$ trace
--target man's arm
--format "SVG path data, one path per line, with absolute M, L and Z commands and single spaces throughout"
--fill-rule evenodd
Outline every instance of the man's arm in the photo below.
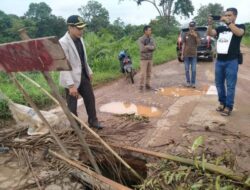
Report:
M 231 30 L 233 33 L 234 34 L 239 37 L 243 36 L 245 32 L 244 29 L 238 27 L 233 23 L 229 23 L 228 26 Z
M 208 24 L 207 35 L 213 37 L 217 36 L 217 34 L 216 30 L 212 28 L 213 21 L 212 17 L 209 16 L 208 19 Z
M 61 77 L 66 81 L 66 85 L 69 86 L 73 85 L 74 83 L 73 79 L 71 75 L 71 71 L 61 71 L 60 74 L 61 72 Z M 63 43 L 65 42 L 59 41 L 61 46 L 63 50 L 67 60 L 68 60 L 69 64 L 71 64 L 69 61 L 69 53 L 68 49 L 67 44 Z
M 191 34 L 195 37 L 196 43 L 198 47 L 200 44 L 200 40 L 201 42 L 199 34 L 197 33 L 199 32 L 193 31 Z
M 150 44 L 146 46 L 145 46 L 148 50 L 153 51 L 155 50 L 156 46 L 155 42 L 153 38 L 151 38 Z
M 143 38 L 141 38 L 143 37 L 139 38 L 138 43 L 140 50 L 140 52 L 147 52 L 147 49 L 145 45 L 144 44 Z
M 184 58 L 185 42 L 186 36 L 185 34 L 184 37 L 182 39 L 182 43 L 181 56 L 181 60 L 185 59 Z
M 67 87 L 69 90 L 69 94 L 72 96 L 78 97 L 78 91 L 74 83 L 71 73 L 71 71 L 62 71 L 60 72 L 61 78 L 63 78 L 66 82 Z M 68 51 L 67 44 L 63 43 L 64 42 L 59 41 L 67 59 L 68 61 L 69 59 L 69 55 Z
M 239 37 L 243 36 L 244 34 L 244 29 L 242 29 L 236 26 L 235 23 L 234 23 L 230 20 L 231 19 L 225 16 L 222 16 L 220 20 L 224 22 L 229 27 L 233 33 L 234 34 Z
M 185 42 L 183 42 L 182 47 L 181 56 L 181 60 L 185 59 L 184 58 L 184 52 L 185 46 Z

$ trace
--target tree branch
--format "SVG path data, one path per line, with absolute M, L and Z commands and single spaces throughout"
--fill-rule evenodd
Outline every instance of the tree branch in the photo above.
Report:
M 164 13 L 160 11 L 160 10 L 155 1 L 155 0 L 152 1 L 148 0 L 142 0 L 141 3 L 142 1 L 146 2 L 151 3 L 156 9 L 159 14 L 160 17 L 164 17 Z M 137 2 L 138 2 L 138 0 L 134 0 Z

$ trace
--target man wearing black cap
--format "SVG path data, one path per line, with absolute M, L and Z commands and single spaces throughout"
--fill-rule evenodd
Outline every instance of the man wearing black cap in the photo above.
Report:
M 208 21 L 208 35 L 213 36 L 217 38 L 217 59 L 215 65 L 215 80 L 216 86 L 218 93 L 218 99 L 220 103 L 216 111 L 221 112 L 221 115 L 226 116 L 230 115 L 234 105 L 235 89 L 237 81 L 238 65 L 239 61 L 241 58 L 240 50 L 240 46 L 241 40 L 245 32 L 245 25 L 241 24 L 237 24 L 235 23 L 237 16 L 238 12 L 236 8 L 228 8 L 224 14 L 224 15 L 220 17 L 220 21 L 224 22 L 226 26 L 220 26 L 215 29 L 216 30 L 212 29 L 213 18 L 209 16 Z
M 59 41 L 63 49 L 67 59 L 72 67 L 72 71 L 60 71 L 60 85 L 64 87 L 66 92 L 66 96 L 67 104 L 70 110 L 73 114 L 77 115 L 77 101 L 79 93 L 82 96 L 88 116 L 88 120 L 89 126 L 95 128 L 100 129 L 102 128 L 99 123 L 96 114 L 95 99 L 91 83 L 90 81 L 93 73 L 91 69 L 88 64 L 87 59 L 86 49 L 82 38 L 83 30 L 86 25 L 81 17 L 77 15 L 71 15 L 67 20 L 68 30 L 66 33 Z
M 192 20 L 189 24 L 189 30 L 184 36 L 182 40 L 183 44 L 182 48 L 182 52 L 181 59 L 184 60 L 186 77 L 186 86 L 195 88 L 196 78 L 196 72 L 197 54 L 197 46 L 198 46 L 200 42 L 200 38 L 198 33 L 195 30 L 196 23 L 193 21 Z M 190 64 L 191 66 L 191 81 L 190 78 Z

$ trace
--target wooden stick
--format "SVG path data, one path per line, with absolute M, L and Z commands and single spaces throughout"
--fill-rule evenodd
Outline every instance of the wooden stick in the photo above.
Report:
M 53 129 L 37 107 L 28 94 L 24 89 L 22 86 L 15 77 L 16 76 L 12 73 L 8 73 L 8 75 L 12 80 L 23 95 L 25 99 L 30 105 L 36 113 L 40 119 L 44 122 L 44 124 L 48 127 L 51 134 L 55 139 L 59 146 L 66 156 L 70 156 L 60 139 L 54 131 Z
M 90 128 L 89 127 L 89 126 L 78 117 L 73 114 L 71 114 L 81 125 L 97 139 L 98 139 L 99 142 L 113 154 L 125 167 L 139 179 L 142 181 L 143 181 L 143 178 L 132 168 L 112 149 L 97 133 Z M 48 91 L 43 88 L 37 83 L 33 80 L 31 79 L 27 76 L 21 73 L 19 73 L 20 75 L 26 79 L 31 83 L 36 86 L 52 99 L 58 106 L 59 104 L 59 103 Z
M 83 148 L 89 159 L 89 160 L 97 173 L 101 174 L 101 172 L 91 151 L 86 141 L 85 140 L 85 136 L 84 138 L 83 134 L 71 113 L 68 108 L 65 102 L 62 97 L 61 97 L 57 88 L 48 72 L 42 72 L 50 87 L 52 91 L 52 94 L 55 96 L 64 112 L 70 122 L 71 126 L 76 133 L 80 141 L 81 145 Z
M 46 80 L 52 91 L 53 96 L 54 95 L 58 102 L 68 119 L 71 125 L 70 125 L 76 133 L 85 152 L 89 159 L 89 160 L 96 171 L 97 173 L 101 174 L 101 172 L 91 151 L 86 142 L 81 130 L 79 129 L 78 125 L 72 116 L 72 115 L 63 99 L 60 95 L 58 90 L 51 77 L 49 73 L 50 72 L 41 71 L 41 72 Z M 19 32 L 21 39 L 26 40 L 30 39 L 25 29 L 20 29 Z M 43 64 L 42 60 L 40 59 L 41 64 Z
M 155 157 L 162 158 L 170 160 L 184 164 L 192 166 L 195 166 L 194 160 L 168 154 L 164 153 L 156 152 L 138 148 L 136 148 L 128 146 L 121 146 L 113 144 L 111 146 L 129 151 L 131 151 L 144 154 Z M 244 183 L 244 177 L 243 175 L 234 173 L 233 171 L 227 168 L 221 166 L 217 166 L 213 164 L 207 163 L 205 163 L 204 166 L 205 169 L 211 172 L 223 175 L 229 178 L 237 181 L 243 183 L 248 187 L 250 187 L 249 184 Z M 197 162 L 199 167 L 202 168 L 202 163 L 203 162 L 199 161 Z
M 85 167 L 79 164 L 75 161 L 69 159 L 51 150 L 47 151 L 53 156 L 59 159 L 60 159 L 70 165 L 82 171 L 84 173 L 80 173 L 78 176 L 86 182 L 90 184 L 95 184 L 97 183 L 101 189 L 106 190 L 131 190 L 131 189 L 120 184 L 105 177 L 94 172 L 87 167 Z
M 34 178 L 36 183 L 39 190 L 42 190 L 42 188 L 39 182 L 39 180 L 36 175 L 34 171 L 30 161 L 29 158 L 28 154 L 26 150 L 23 150 L 23 153 L 25 157 L 26 162 L 31 171 L 32 174 Z
M 29 77 L 24 74 L 20 72 L 17 73 L 24 78 L 29 82 L 35 86 L 44 93 L 50 98 L 58 105 L 59 105 L 59 103 L 56 98 L 55 98 L 46 90 L 40 85 Z M 72 115 L 74 115 L 73 113 Z

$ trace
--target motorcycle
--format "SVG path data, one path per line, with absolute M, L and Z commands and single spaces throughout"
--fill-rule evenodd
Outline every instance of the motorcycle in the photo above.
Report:
M 127 78 L 130 78 L 132 84 L 134 84 L 134 78 L 135 72 L 132 65 L 132 61 L 130 56 L 127 52 L 127 50 L 123 50 L 119 53 L 118 58 L 120 62 L 120 66 L 121 72 L 125 74 Z

